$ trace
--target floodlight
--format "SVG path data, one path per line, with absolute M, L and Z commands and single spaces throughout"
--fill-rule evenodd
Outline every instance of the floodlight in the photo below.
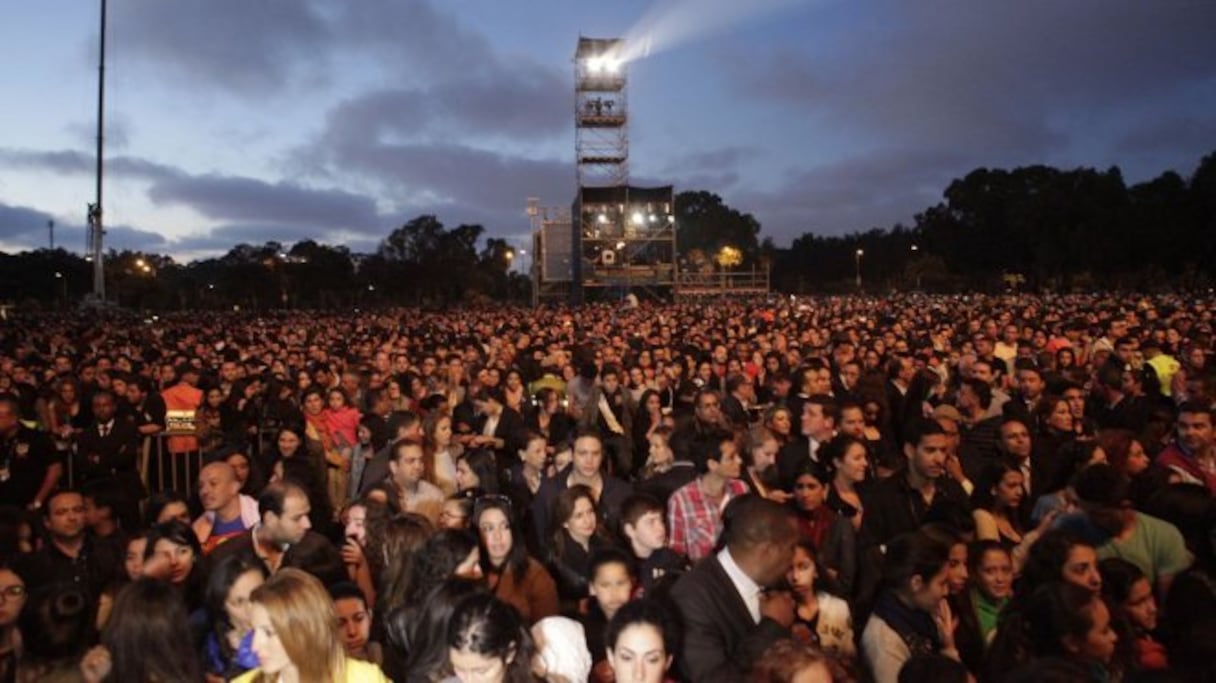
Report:
M 656 223 L 658 220 L 658 215 L 651 213 L 648 218 L 650 223 Z
M 632 215 L 632 219 L 633 223 L 638 224 L 643 224 L 645 220 L 643 214 L 640 212 L 634 212 Z
M 605 68 L 605 60 L 601 57 L 592 57 L 587 60 L 587 66 L 589 70 L 594 73 L 597 73 L 601 71 Z
M 616 249 L 620 250 L 624 248 L 627 244 L 623 241 L 618 241 L 616 244 Z
M 600 213 L 597 217 L 597 223 L 604 224 L 608 222 L 608 218 L 606 214 Z
M 621 60 L 614 58 L 604 58 L 604 66 L 609 73 L 618 73 L 622 64 Z

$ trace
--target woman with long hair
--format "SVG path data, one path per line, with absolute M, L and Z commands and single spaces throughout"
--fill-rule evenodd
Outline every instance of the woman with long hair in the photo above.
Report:
M 332 600 L 318 579 L 298 569 L 288 568 L 281 570 L 251 593 L 251 622 L 254 629 L 253 648 L 257 655 L 259 667 L 235 679 L 236 683 L 386 683 L 387 679 L 376 665 L 348 657 L 345 653 Z
M 830 463 L 832 475 L 830 491 L 827 496 L 826 505 L 842 517 L 848 519 L 855 531 L 860 531 L 864 508 L 859 490 L 865 481 L 870 470 L 869 456 L 865 443 L 861 440 L 845 434 L 840 434 L 822 446 L 819 455 L 822 461 Z
M 27 600 L 26 584 L 22 577 L 6 566 L 0 564 L 0 607 L 0 681 L 11 681 L 15 679 L 22 641 L 17 625 L 18 618 Z
M 636 410 L 632 422 L 632 434 L 634 453 L 643 453 L 648 451 L 650 437 L 663 425 L 664 421 L 661 399 L 659 393 L 653 389 L 647 389 L 642 392 L 636 405 Z
M 335 486 L 329 483 L 332 479 L 344 482 L 351 465 L 350 460 L 342 455 L 339 434 L 331 425 L 330 412 L 327 408 L 327 393 L 322 387 L 314 385 L 304 390 L 301 401 L 301 412 L 304 423 L 304 445 L 314 465 L 318 467 L 322 481 L 326 481 L 326 491 L 336 490 Z M 334 508 L 331 501 L 331 513 Z
M 825 577 L 839 586 L 842 594 L 851 594 L 853 581 L 856 571 L 856 533 L 850 521 L 840 516 L 825 503 L 831 476 L 823 465 L 808 459 L 800 462 L 793 475 L 793 495 L 786 504 L 796 521 L 800 536 L 820 551 L 816 555 L 827 573 Z
M 205 600 L 205 611 L 208 629 L 203 643 L 203 660 L 206 672 L 227 680 L 257 666 L 257 659 L 252 648 L 253 633 L 250 612 L 250 594 L 266 580 L 265 568 L 262 564 L 240 556 L 229 556 L 213 567 L 208 578 Z
M 1167 670 L 1169 666 L 1166 647 L 1153 636 L 1158 626 L 1159 611 L 1153 589 L 1147 577 L 1136 565 L 1121 558 L 1111 557 L 1100 561 L 1099 570 L 1103 577 L 1102 594 L 1114 616 L 1117 630 L 1120 634 L 1120 647 L 1126 651 L 1128 661 L 1134 664 L 1134 668 L 1145 671 Z
M 1119 667 L 1115 654 L 1118 637 L 1112 626 L 1111 613 L 1099 595 L 1080 587 L 1066 582 L 1052 582 L 1038 587 L 1010 609 L 1000 623 L 988 662 L 989 672 L 995 680 L 1022 664 L 1044 658 L 1057 658 L 1078 664 L 1089 675 L 1077 683 L 1103 683 L 1118 679 Z
M 921 532 L 911 532 L 897 537 L 888 544 L 882 567 L 883 588 L 863 632 L 861 646 L 870 670 L 877 681 L 894 681 L 904 663 L 913 655 L 939 653 L 955 659 L 960 658 L 953 642 L 955 619 L 947 604 L 949 547 Z
M 489 595 L 482 594 L 468 597 L 459 603 L 450 621 L 448 629 L 448 645 L 449 663 L 456 677 L 463 683 L 530 683 L 535 680 L 532 674 L 534 648 L 531 637 L 514 608 Z
M 766 411 L 763 418 L 763 425 L 778 441 L 781 446 L 788 444 L 793 438 L 793 418 L 789 409 L 783 405 L 776 405 Z
M 475 501 L 472 523 L 479 536 L 481 568 L 491 592 L 498 598 L 515 607 L 526 624 L 531 624 L 543 618 L 558 614 L 559 606 L 556 584 L 544 567 L 529 554 L 523 542 L 524 534 L 516 528 L 510 500 L 501 496 L 483 496 Z
M 829 583 L 820 568 L 815 546 L 806 539 L 800 539 L 797 544 L 791 566 L 786 575 L 786 580 L 792 591 L 795 602 L 794 624 L 796 633 L 801 639 L 841 658 L 850 660 L 856 655 L 850 606 L 847 601 L 827 590 L 822 584 Z
M 1010 550 L 1013 558 L 1015 573 L 1020 573 L 1030 546 L 1047 530 L 1055 519 L 1055 515 L 1050 513 L 1043 517 L 1036 528 L 1028 530 L 1023 528 L 1021 509 L 1025 501 L 1024 474 L 1015 464 L 1005 461 L 999 461 L 988 466 L 972 492 L 971 499 L 977 539 L 997 541 Z
M 166 581 L 178 589 L 191 612 L 203 605 L 203 556 L 200 544 L 192 528 L 179 520 L 171 520 L 152 527 L 147 533 L 143 570 L 144 575 Z
M 149 578 L 142 578 L 124 587 L 117 595 L 113 614 L 102 633 L 101 645 L 89 651 L 81 661 L 81 674 L 86 683 L 99 683 L 104 680 L 138 683 L 166 683 L 170 681 L 193 682 L 203 680 L 197 654 L 192 648 L 187 609 L 178 592 L 165 582 Z
M 461 578 L 450 578 L 434 588 L 411 613 L 409 618 L 396 621 L 391 625 L 398 631 L 392 636 L 401 643 L 405 661 L 385 665 L 386 672 L 395 680 L 433 682 L 443 680 L 451 675 L 447 642 L 448 626 L 458 604 L 467 597 L 484 592 L 484 587 L 480 582 Z
M 580 484 L 571 486 L 559 493 L 555 502 L 550 534 L 552 541 L 549 560 L 549 568 L 556 581 L 563 614 L 570 615 L 577 613 L 579 603 L 589 595 L 589 581 L 587 577 L 592 553 L 597 549 L 612 544 L 599 532 L 597 512 L 594 495 L 589 487 Z
M 950 597 L 954 602 L 959 623 L 955 638 L 962 660 L 971 672 L 982 673 L 986 651 L 994 636 L 1000 619 L 1013 594 L 1013 581 L 1014 577 L 1013 560 L 1008 548 L 994 540 L 982 540 L 974 542 L 968 549 L 968 583 L 966 589 Z
M 458 491 L 462 493 L 473 494 L 477 493 L 494 495 L 500 492 L 498 470 L 493 451 L 486 449 L 475 449 L 461 454 L 456 461 L 456 482 Z
M 453 440 L 452 420 L 451 416 L 440 411 L 430 411 L 423 421 L 424 447 L 424 478 L 438 486 L 445 495 L 450 495 L 457 490 L 456 473 L 456 460 L 463 450 L 462 446 Z
M 630 602 L 621 607 L 609 622 L 605 632 L 605 641 L 607 660 L 613 672 L 616 683 L 661 683 L 666 680 L 666 674 L 672 663 L 678 629 L 668 609 L 654 600 L 643 599 Z

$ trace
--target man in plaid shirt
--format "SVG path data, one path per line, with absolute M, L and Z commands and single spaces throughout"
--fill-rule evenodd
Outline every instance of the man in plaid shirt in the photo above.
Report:
M 743 464 L 738 445 L 733 434 L 723 431 L 708 434 L 695 440 L 690 449 L 690 456 L 697 469 L 699 477 L 673 492 L 668 504 L 669 545 L 675 552 L 687 555 L 694 562 L 712 554 L 717 539 L 723 527 L 722 512 L 730 500 L 748 492 L 748 487 L 740 478 Z

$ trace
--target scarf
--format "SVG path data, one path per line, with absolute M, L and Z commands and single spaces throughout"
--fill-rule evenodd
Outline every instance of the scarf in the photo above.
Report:
M 912 656 L 919 654 L 933 654 L 939 652 L 942 646 L 937 625 L 928 613 L 909 607 L 899 600 L 893 591 L 888 590 L 881 594 L 874 608 L 873 615 L 879 617 L 890 627 L 897 632 L 909 649 Z

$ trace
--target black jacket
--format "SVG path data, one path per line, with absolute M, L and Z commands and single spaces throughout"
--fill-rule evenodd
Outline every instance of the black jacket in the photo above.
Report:
M 746 680 L 754 663 L 767 648 L 777 640 L 790 637 L 790 631 L 768 617 L 762 617 L 758 624 L 753 621 L 745 603 L 715 555 L 706 558 L 677 581 L 671 591 L 671 597 L 680 612 L 684 628 L 683 645 L 678 657 L 680 670 L 687 680 L 696 683 L 721 681 L 730 683 Z

